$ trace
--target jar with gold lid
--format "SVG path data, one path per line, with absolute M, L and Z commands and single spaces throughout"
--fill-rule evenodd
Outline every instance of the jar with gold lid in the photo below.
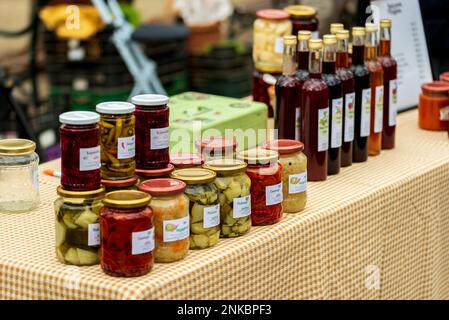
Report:
M 297 35 L 299 30 L 306 30 L 311 31 L 313 40 L 319 38 L 319 33 L 318 29 L 319 25 L 319 22 L 317 18 L 317 11 L 314 7 L 303 5 L 292 5 L 283 9 L 290 15 L 290 19 L 292 23 L 292 35 Z

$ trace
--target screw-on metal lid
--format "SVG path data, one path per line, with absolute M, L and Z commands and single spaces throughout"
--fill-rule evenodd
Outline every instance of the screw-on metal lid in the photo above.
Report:
M 3 155 L 22 155 L 31 153 L 35 151 L 36 145 L 33 141 L 25 139 L 2 139 L 4 140 L 0 140 L 0 154 Z
M 180 169 L 176 170 L 171 173 L 170 177 L 176 179 L 183 181 L 187 184 L 198 184 L 209 183 L 214 180 L 216 176 L 215 172 L 207 169 L 201 168 L 187 168 L 185 169 Z
M 240 160 L 230 159 L 214 159 L 216 160 L 211 160 L 207 162 L 204 166 L 204 168 L 211 170 L 215 172 L 219 175 L 233 174 L 243 172 L 246 170 L 247 165 L 244 161 Z
M 151 196 L 150 196 L 144 192 L 140 191 L 126 190 L 122 190 L 118 191 L 108 192 L 103 200 L 102 200 L 104 205 L 109 207 L 126 209 L 139 208 L 147 206 L 151 200 Z
M 132 104 L 127 102 L 111 101 L 113 102 L 104 102 L 97 104 L 96 109 L 97 112 L 104 114 L 128 114 L 134 112 L 135 108 L 136 107 Z
M 87 111 L 69 111 L 71 112 L 66 112 L 60 115 L 59 117 L 59 121 L 64 124 L 77 125 L 84 125 L 93 124 L 99 121 L 100 117 L 98 113 Z
M 160 177 L 167 176 L 174 170 L 174 166 L 172 164 L 168 164 L 167 167 L 163 168 L 155 169 L 136 169 L 135 172 L 139 177 L 149 178 L 154 177 Z
M 330 26 L 330 32 L 331 34 L 335 34 L 338 32 L 336 31 L 342 30 L 344 29 L 344 25 L 341 23 L 332 23 Z
M 138 95 L 131 98 L 131 102 L 135 105 L 144 106 L 163 106 L 168 104 L 169 100 L 168 96 L 157 94 L 144 94 L 142 95 Z
M 58 186 L 57 189 L 57 194 L 62 197 L 67 198 L 77 198 L 90 199 L 99 197 L 103 196 L 105 192 L 105 188 L 101 187 L 98 189 L 86 191 L 71 191 L 63 189 L 62 186 Z
M 148 180 L 143 182 L 138 186 L 138 190 L 148 193 L 152 196 L 166 196 L 179 194 L 183 192 L 186 187 L 186 183 L 180 180 L 168 178 L 162 178 L 160 179 L 156 179 Z
M 292 16 L 299 17 L 308 18 L 316 16 L 317 12 L 316 9 L 310 6 L 304 5 L 290 5 L 292 6 L 287 6 L 284 10 L 289 14 Z
M 263 144 L 263 148 L 270 150 L 277 151 L 280 155 L 286 154 L 290 154 L 298 152 L 301 152 L 304 148 L 304 144 L 301 142 L 295 140 L 285 139 L 279 139 L 277 140 L 273 140 L 266 142 Z

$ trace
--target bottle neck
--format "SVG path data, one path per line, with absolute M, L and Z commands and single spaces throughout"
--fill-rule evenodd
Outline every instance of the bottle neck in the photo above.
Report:
M 336 45 L 334 44 L 326 44 L 324 45 L 323 58 L 323 68 L 322 72 L 328 74 L 335 74 L 336 70 Z
M 373 60 L 377 59 L 378 54 L 377 49 L 378 51 L 377 32 L 372 31 L 368 31 L 366 35 L 365 42 L 365 60 Z
M 308 41 L 306 40 L 299 40 L 298 44 L 297 61 L 297 66 L 298 70 L 308 70 L 309 60 L 309 54 Z
M 309 71 L 310 77 L 314 78 L 318 78 L 321 75 L 322 71 L 322 66 L 323 54 L 321 49 L 311 49 L 309 55 Z
M 389 28 L 381 28 L 380 35 L 381 35 L 380 44 L 380 55 L 382 55 L 389 56 L 391 53 L 391 29 Z
M 349 66 L 348 44 L 348 39 L 339 39 L 337 42 L 337 48 L 336 63 L 336 67 L 339 68 L 348 68 Z
M 364 52 L 365 48 L 364 43 L 364 36 L 358 35 L 353 35 L 352 52 L 352 64 L 355 65 L 363 65 L 364 63 Z
M 284 42 L 283 61 L 283 75 L 288 75 L 286 76 L 293 75 L 296 71 L 296 55 L 295 57 L 296 51 L 296 44 L 285 44 Z

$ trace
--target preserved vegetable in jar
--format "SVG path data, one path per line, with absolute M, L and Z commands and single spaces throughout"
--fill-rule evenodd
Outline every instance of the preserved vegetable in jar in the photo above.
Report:
M 171 172 L 174 170 L 174 166 L 172 164 L 168 164 L 167 166 L 163 168 L 150 170 L 146 170 L 136 169 L 136 174 L 138 175 L 140 183 L 147 180 L 151 179 L 162 178 L 167 178 L 169 177 Z
M 137 190 L 138 177 L 136 176 L 132 176 L 131 178 L 122 180 L 110 180 L 102 179 L 101 182 L 104 187 L 105 187 L 107 193 L 114 191 L 125 190 Z
M 290 15 L 290 19 L 292 23 L 292 35 L 297 35 L 299 30 L 306 30 L 311 31 L 313 40 L 319 38 L 319 30 L 318 32 L 319 22 L 317 18 L 316 19 L 317 13 L 316 9 L 310 6 L 302 5 L 292 5 L 285 8 L 284 10 Z
M 213 183 L 217 188 L 219 193 L 218 195 L 220 207 L 221 233 L 221 237 L 237 237 L 243 235 L 249 231 L 251 226 L 251 197 L 250 193 L 251 181 L 245 172 L 247 166 L 245 162 L 240 160 L 226 159 L 219 159 L 207 162 L 204 167 L 217 173 L 217 177 Z
M 154 179 L 146 181 L 139 185 L 139 190 L 150 194 L 152 198 L 150 204 L 154 216 L 155 238 L 155 248 L 154 253 L 156 262 L 171 262 L 183 259 L 188 254 L 189 246 L 189 198 L 183 193 L 186 187 L 185 183 L 179 180 L 173 179 Z
M 226 158 L 229 159 L 235 159 L 236 155 L 237 141 L 234 139 L 230 139 L 219 137 L 210 137 L 196 142 L 196 147 L 198 151 L 204 158 L 206 162 L 210 160 Z
M 420 128 L 428 130 L 438 130 L 442 131 L 448 129 L 449 119 L 444 117 L 449 115 L 449 83 L 441 81 L 434 81 L 432 82 L 423 84 L 421 87 L 422 91 L 419 98 L 418 115 L 418 123 Z
M 204 157 L 201 155 L 194 153 L 180 153 L 176 154 L 171 154 L 170 157 L 171 164 L 177 169 L 200 167 L 204 164 Z

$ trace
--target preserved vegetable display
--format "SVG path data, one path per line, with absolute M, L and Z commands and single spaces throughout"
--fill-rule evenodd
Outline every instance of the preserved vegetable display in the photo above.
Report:
M 296 36 L 300 30 L 307 30 L 312 32 L 312 38 L 317 39 L 319 36 L 319 30 L 318 32 L 319 23 L 317 17 L 316 19 L 317 13 L 316 9 L 310 6 L 302 5 L 292 5 L 285 8 L 284 10 L 290 15 L 290 19 L 292 23 L 292 35 Z

